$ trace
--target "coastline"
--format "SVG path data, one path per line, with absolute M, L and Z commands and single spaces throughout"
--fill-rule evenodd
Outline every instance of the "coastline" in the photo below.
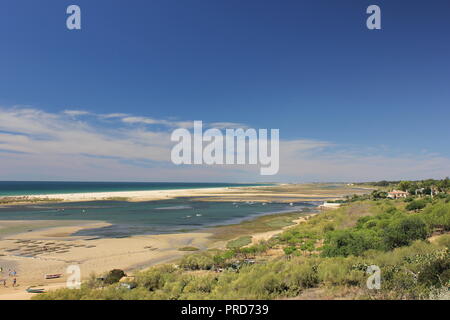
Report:
M 202 188 L 182 189 L 135 191 L 122 191 L 100 192 L 72 193 L 51 194 L 31 195 L 6 196 L 0 197 L 0 200 L 17 200 L 7 204 L 10 205 L 27 203 L 32 202 L 68 202 L 91 201 L 120 200 L 128 201 L 132 202 L 149 201 L 172 199 L 180 197 L 191 197 L 226 194 L 230 188 L 234 190 L 239 190 L 242 188 L 251 188 L 253 187 L 215 187 L 213 188 Z

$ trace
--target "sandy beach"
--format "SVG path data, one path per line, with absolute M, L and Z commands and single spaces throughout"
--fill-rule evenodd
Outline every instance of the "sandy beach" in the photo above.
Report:
M 28 299 L 33 295 L 25 292 L 28 286 L 51 287 L 64 286 L 67 277 L 66 270 L 69 265 L 79 265 L 83 280 L 93 273 L 98 275 L 113 269 L 118 268 L 127 271 L 144 268 L 155 264 L 168 262 L 176 259 L 187 253 L 177 249 L 187 246 L 194 246 L 200 249 L 205 249 L 210 242 L 208 233 L 191 233 L 133 236 L 125 238 L 91 239 L 89 237 L 71 236 L 77 231 L 88 228 L 96 228 L 109 225 L 107 223 L 97 222 L 88 224 L 84 222 L 84 226 L 76 226 L 58 227 L 18 234 L 0 240 L 0 267 L 4 268 L 0 279 L 7 279 L 7 288 L 0 284 L 0 299 Z M 12 287 L 12 277 L 8 277 L 8 270 L 13 270 L 17 272 L 17 287 Z M 61 278 L 52 280 L 44 280 L 45 274 L 62 274 Z M 0 220 L 0 225 L 4 224 Z
M 136 201 L 151 201 L 172 199 L 182 197 L 188 197 L 196 200 L 209 201 L 252 201 L 256 202 L 271 201 L 289 202 L 298 200 L 305 201 L 320 200 L 324 197 L 328 198 L 333 197 L 339 198 L 345 195 L 354 193 L 359 194 L 368 192 L 362 188 L 354 188 L 343 185 L 338 188 L 330 190 L 324 190 L 320 188 L 321 184 L 306 184 L 302 185 L 292 184 L 279 184 L 269 186 L 235 187 L 202 188 L 194 189 L 153 190 L 143 191 L 127 191 L 105 192 L 75 193 L 51 194 L 34 195 L 7 197 L 0 197 L 0 200 L 12 200 L 12 203 L 31 202 L 37 201 L 42 202 L 66 202 L 89 201 L 113 200 Z

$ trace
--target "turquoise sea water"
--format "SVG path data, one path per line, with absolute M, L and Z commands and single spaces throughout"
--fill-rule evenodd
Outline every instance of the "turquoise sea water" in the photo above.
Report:
M 247 186 L 254 186 L 255 184 L 212 183 L 187 183 L 179 182 L 175 183 L 167 182 L 57 182 L 35 181 L 0 181 L 0 196 L 10 196 L 29 195 L 50 194 L 73 193 L 108 192 L 123 191 L 167 190 L 176 189 L 188 189 L 205 188 L 224 187 Z
M 0 220 L 79 220 L 106 221 L 113 225 L 108 227 L 81 231 L 76 235 L 81 235 L 97 237 L 121 237 L 139 234 L 153 234 L 197 230 L 212 226 L 236 223 L 262 215 L 276 213 L 295 211 L 312 211 L 318 203 L 304 202 L 297 202 L 292 204 L 280 203 L 268 203 L 264 205 L 262 203 L 242 202 L 235 203 L 229 202 L 210 202 L 194 201 L 188 198 L 177 198 L 179 199 L 157 201 L 141 202 L 103 201 L 67 203 L 36 204 L 13 206 L 0 206 Z

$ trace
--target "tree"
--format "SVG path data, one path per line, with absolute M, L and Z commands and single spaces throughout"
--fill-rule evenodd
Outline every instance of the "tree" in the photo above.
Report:
M 403 191 L 408 191 L 408 190 L 411 186 L 411 182 L 409 181 L 402 181 L 398 184 L 398 188 Z
M 450 181 L 449 177 L 446 177 L 446 178 L 442 180 L 437 183 L 437 186 L 440 192 L 448 192 L 446 191 L 450 190 Z
M 286 247 L 283 249 L 285 254 L 288 256 L 292 255 L 297 249 L 295 248 L 297 247 L 291 246 L 287 247 Z
M 377 190 L 373 190 L 371 194 L 371 198 L 374 200 L 381 199 L 386 199 L 388 194 L 386 194 L 388 193 L 383 191 Z

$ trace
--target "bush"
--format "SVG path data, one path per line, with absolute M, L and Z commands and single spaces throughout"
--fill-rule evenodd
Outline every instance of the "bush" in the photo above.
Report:
M 422 200 L 415 200 L 410 202 L 405 206 L 406 210 L 411 211 L 417 211 L 426 207 L 427 204 L 426 201 Z
M 207 270 L 211 269 L 214 265 L 215 263 L 214 256 L 207 252 L 203 252 L 205 253 L 194 254 L 183 257 L 180 263 L 180 267 L 185 268 L 183 269 L 198 270 Z
M 319 280 L 317 270 L 317 266 L 314 262 L 300 261 L 300 263 L 298 264 L 294 262 L 290 265 L 286 273 L 286 283 L 289 288 L 289 291 L 293 294 L 298 294 L 302 290 L 308 288 L 312 288 L 318 286 L 320 281 Z
M 206 275 L 204 276 L 200 276 L 193 278 L 189 283 L 188 282 L 184 288 L 183 293 L 199 293 L 203 294 L 210 293 L 217 282 L 217 277 L 214 275 Z
M 447 257 L 434 261 L 429 264 L 425 265 L 420 272 L 418 278 L 418 282 L 424 284 L 428 286 L 432 286 L 436 287 L 447 286 L 450 284 L 450 260 L 448 256 Z
M 172 266 L 168 265 L 164 265 L 159 267 L 154 267 L 142 272 L 138 273 L 136 277 L 136 281 L 138 285 L 145 288 L 150 291 L 154 291 L 163 287 L 167 280 L 171 278 L 176 272 L 176 269 Z
M 109 271 L 107 275 L 105 276 L 104 281 L 105 284 L 113 284 L 119 282 L 121 278 L 125 277 L 126 275 L 124 271 L 119 269 L 114 269 L 110 271 Z
M 361 254 L 365 251 L 371 249 L 380 249 L 380 239 L 377 233 L 372 230 L 355 230 L 351 229 L 349 230 L 340 230 L 329 232 L 326 236 L 324 245 L 322 255 L 326 257 L 330 257 L 354 255 L 356 256 Z
M 386 250 L 391 250 L 398 247 L 405 246 L 411 244 L 415 240 L 426 239 L 428 233 L 428 229 L 426 225 L 422 219 L 416 216 L 395 220 L 391 225 L 387 227 L 384 233 L 383 238 L 384 245 Z
M 358 285 L 367 279 L 367 277 L 365 274 L 365 268 L 362 270 L 353 267 L 358 263 L 355 257 L 345 258 L 340 257 L 338 258 L 323 259 L 321 263 L 318 266 L 318 276 L 319 280 L 325 284 L 332 285 Z

